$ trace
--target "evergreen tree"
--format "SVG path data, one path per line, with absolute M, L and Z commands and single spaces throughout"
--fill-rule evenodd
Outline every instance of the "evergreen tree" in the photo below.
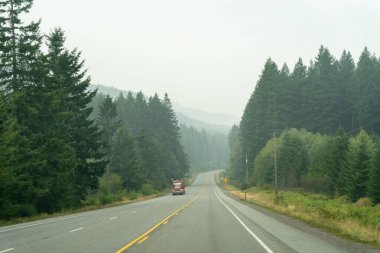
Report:
M 126 130 L 120 129 L 116 135 L 111 157 L 110 164 L 111 171 L 118 174 L 122 177 L 123 181 L 124 188 L 130 190 L 139 190 L 145 179 L 142 172 L 140 158 L 139 158 L 135 143 Z
M 350 101 L 350 94 L 349 94 L 355 69 L 355 65 L 354 61 L 350 52 L 343 51 L 343 52 L 339 61 L 339 91 L 338 104 L 339 108 L 338 115 L 339 123 L 340 127 L 346 131 L 352 131 L 354 128 L 354 116 L 353 105 Z
M 374 156 L 372 165 L 370 169 L 369 175 L 368 190 L 368 195 L 372 200 L 374 204 L 380 203 L 380 182 L 379 184 L 380 176 L 380 145 L 378 141 L 376 148 L 376 151 Z
M 308 85 L 305 93 L 308 103 L 305 114 L 307 117 L 305 118 L 306 128 L 315 131 L 319 131 L 323 133 L 333 133 L 338 129 L 339 125 L 337 121 L 339 96 L 338 64 L 327 48 L 321 46 L 319 53 L 313 65 L 310 66 L 308 72 Z
M 49 85 L 55 94 L 58 113 L 56 130 L 59 130 L 59 138 L 65 143 L 70 145 L 66 150 L 72 150 L 75 155 L 75 163 L 72 181 L 74 187 L 75 197 L 72 202 L 76 202 L 85 196 L 88 189 L 95 188 L 98 186 L 98 177 L 103 174 L 106 162 L 103 159 L 103 155 L 100 151 L 102 143 L 101 133 L 98 128 L 89 117 L 92 112 L 92 108 L 87 106 L 94 97 L 97 91 L 87 91 L 90 81 L 86 75 L 86 71 L 82 70 L 84 66 L 84 61 L 80 60 L 80 54 L 77 50 L 69 51 L 64 47 L 65 37 L 63 31 L 59 28 L 52 31 L 47 38 L 48 52 L 46 63 L 47 68 L 50 74 L 48 75 Z
M 42 41 L 42 37 L 39 32 L 40 21 L 28 24 L 24 24 L 21 19 L 22 15 L 29 12 L 32 6 L 33 0 L 4 0 L 0 2 L 0 44 L 1 42 L 0 55 L 1 59 L 0 66 L 0 85 L 13 92 L 17 92 L 26 87 L 34 84 L 35 74 L 36 69 L 35 64 L 41 55 L 40 48 Z
M 299 186 L 301 176 L 306 175 L 307 163 L 307 154 L 301 139 L 300 139 L 296 130 L 293 129 L 286 131 L 281 135 L 278 150 L 278 160 L 277 158 L 278 165 L 278 187 L 289 187 L 293 188 Z
M 98 124 L 100 128 L 103 132 L 103 137 L 106 142 L 107 147 L 105 153 L 109 156 L 111 152 L 110 147 L 112 145 L 113 141 L 114 135 L 116 131 L 120 125 L 118 118 L 116 105 L 112 100 L 112 99 L 108 94 L 105 98 L 105 99 L 101 105 L 99 114 L 98 123 Z
M 281 79 L 281 76 L 276 64 L 270 59 L 268 59 L 265 65 L 259 80 L 256 86 L 255 90 L 252 94 L 244 111 L 240 125 L 240 142 L 242 146 L 242 151 L 244 156 L 247 155 L 249 167 L 253 167 L 253 162 L 260 149 L 263 148 L 267 140 L 271 137 L 277 126 L 276 121 L 277 116 L 276 107 L 277 107 L 276 103 L 277 97 L 276 92 Z
M 356 117 L 353 118 L 355 129 L 363 128 L 370 133 L 380 133 L 380 123 L 377 118 L 373 119 L 380 114 L 380 103 L 378 99 L 378 94 L 380 94 L 380 86 L 378 85 L 380 78 L 380 68 L 379 61 L 365 48 L 360 57 L 357 66 L 357 68 L 353 76 L 353 82 L 351 86 L 350 92 L 353 102 Z
M 360 198 L 367 196 L 367 189 L 369 177 L 369 173 L 371 165 L 371 160 L 373 156 L 374 150 L 374 144 L 370 136 L 362 129 L 359 134 L 354 138 L 351 139 L 348 147 L 347 158 L 347 162 L 343 172 L 344 184 L 344 192 L 353 202 Z

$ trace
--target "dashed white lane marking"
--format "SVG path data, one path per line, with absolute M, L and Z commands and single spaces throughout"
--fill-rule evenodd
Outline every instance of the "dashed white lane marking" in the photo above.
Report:
M 42 225 L 56 222 L 71 219 L 81 217 L 98 213 L 100 213 L 100 211 L 95 211 L 97 212 L 93 212 L 80 215 L 68 217 L 58 219 L 54 220 L 52 220 L 44 222 L 27 225 L 11 228 L 10 229 L 0 230 L 0 233 L 16 230 L 17 230 L 30 227 Z
M 116 218 L 118 217 L 114 217 L 110 218 L 110 220 L 118 219 Z
M 74 232 L 84 229 L 84 227 L 82 227 L 75 229 L 70 231 L 70 232 Z
M 8 252 L 14 250 L 14 248 L 10 248 L 2 251 L 0 251 L 0 253 Z
M 224 205 L 227 210 L 232 214 L 247 231 L 266 251 L 268 253 L 273 253 L 273 252 L 258 236 L 251 231 L 237 215 L 230 209 L 218 195 L 215 188 L 215 184 L 212 180 L 212 184 L 214 191 L 215 195 L 219 201 L 220 202 Z

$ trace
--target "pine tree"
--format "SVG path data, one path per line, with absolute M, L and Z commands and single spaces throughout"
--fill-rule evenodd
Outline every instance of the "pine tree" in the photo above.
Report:
M 360 198 L 367 196 L 367 188 L 369 177 L 369 173 L 371 165 L 371 160 L 373 156 L 374 150 L 374 144 L 370 136 L 362 129 L 359 134 L 354 138 L 351 139 L 348 147 L 346 165 L 343 172 L 344 188 L 344 192 L 353 202 Z
M 355 69 L 355 65 L 354 61 L 350 52 L 343 51 L 343 52 L 339 61 L 339 95 L 338 100 L 339 112 L 338 116 L 339 122 L 340 127 L 346 131 L 352 131 L 354 128 L 353 124 L 354 116 L 353 105 L 350 101 L 349 90 L 352 84 L 352 80 L 354 73 Z
M 270 139 L 277 126 L 276 121 L 277 115 L 276 108 L 278 107 L 277 102 L 277 89 L 281 81 L 281 76 L 276 64 L 270 59 L 268 59 L 265 65 L 259 80 L 255 88 L 255 90 L 252 94 L 244 111 L 240 125 L 240 140 L 242 147 L 242 152 L 244 156 L 247 155 L 248 161 L 248 167 L 252 168 L 254 160 L 261 148 L 263 148 L 268 139 Z
M 84 66 L 84 61 L 80 60 L 81 55 L 77 50 L 69 51 L 64 46 L 65 39 L 64 32 L 59 28 L 52 31 L 48 37 L 48 53 L 46 63 L 47 68 L 49 72 L 48 80 L 55 98 L 58 111 L 57 127 L 60 131 L 59 139 L 71 146 L 66 149 L 71 150 L 75 153 L 75 163 L 72 181 L 74 188 L 73 202 L 76 202 L 85 196 L 88 189 L 95 188 L 98 186 L 98 177 L 104 173 L 104 168 L 106 163 L 103 159 L 104 154 L 99 151 L 102 145 L 101 133 L 92 120 L 88 120 L 93 110 L 88 105 L 95 96 L 96 91 L 88 91 L 87 89 L 90 83 L 90 78 L 86 76 L 86 71 L 82 70 Z
M 368 191 L 368 195 L 372 200 L 374 204 L 380 203 L 380 145 L 378 142 L 377 144 L 375 154 L 371 166 L 369 174 Z
M 357 68 L 353 76 L 353 82 L 351 86 L 350 93 L 354 107 L 356 117 L 353 118 L 355 129 L 363 128 L 370 133 L 376 133 L 380 132 L 380 123 L 374 116 L 380 114 L 379 107 L 380 109 L 380 103 L 378 99 L 378 95 L 380 92 L 380 87 L 378 83 L 380 79 L 380 64 L 376 57 L 371 54 L 366 47 L 360 56 Z
M 323 133 L 328 133 L 333 134 L 339 127 L 339 123 L 337 122 L 339 94 L 338 83 L 339 85 L 338 72 L 338 64 L 327 48 L 321 46 L 319 53 L 313 65 L 310 66 L 308 72 L 308 84 L 307 89 L 304 94 L 307 102 L 306 114 L 305 122 L 307 123 L 306 128 L 313 131 L 319 131 Z
M 124 188 L 130 190 L 139 190 L 145 180 L 144 176 L 142 172 L 141 163 L 136 147 L 134 140 L 130 136 L 126 130 L 120 129 L 116 135 L 111 157 L 110 164 L 110 168 L 112 172 L 119 174 L 122 178 L 124 183 Z
M 36 70 L 34 65 L 38 60 L 41 54 L 40 49 L 42 41 L 42 37 L 39 33 L 39 29 L 40 21 L 28 24 L 24 24 L 21 19 L 22 15 L 29 12 L 32 6 L 33 0 L 5 0 L 0 2 L 0 41 L 1 45 L 0 52 L 1 59 L 0 68 L 0 86 L 2 86 L 9 91 L 16 92 L 24 88 L 33 84 L 35 76 L 33 74 Z
M 98 124 L 100 128 L 103 132 L 104 140 L 105 140 L 108 147 L 105 152 L 108 155 L 110 155 L 110 146 L 112 145 L 114 136 L 117 130 L 120 125 L 120 121 L 118 119 L 116 104 L 112 101 L 112 98 L 108 95 L 107 95 L 100 108 L 100 112 L 98 120 Z

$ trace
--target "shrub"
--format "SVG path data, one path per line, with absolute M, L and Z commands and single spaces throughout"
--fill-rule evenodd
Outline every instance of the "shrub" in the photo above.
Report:
M 274 204 L 276 205 L 280 205 L 284 203 L 284 196 L 278 193 L 274 195 L 274 199 L 272 200 L 274 200 Z
M 331 196 L 333 194 L 334 190 L 334 185 L 330 177 L 326 176 L 306 175 L 301 177 L 301 187 L 305 190 L 311 192 L 323 193 L 327 194 Z
M 261 190 L 273 190 L 273 186 L 270 184 L 263 184 L 261 188 L 263 189 Z
M 14 210 L 13 217 L 30 217 L 36 214 L 37 213 L 36 210 L 35 206 L 31 204 L 18 204 L 13 206 Z
M 366 197 L 365 198 L 361 198 L 356 201 L 355 205 L 358 207 L 370 207 L 372 206 L 372 202 L 370 198 Z
M 133 200 L 137 198 L 138 197 L 138 193 L 133 191 L 129 191 L 131 192 L 127 192 L 127 194 L 126 194 L 128 199 Z
M 122 186 L 123 182 L 122 178 L 118 175 L 114 173 L 108 173 L 110 174 L 106 174 L 99 178 L 99 188 L 102 193 L 106 195 L 116 193 L 122 190 Z
M 345 195 L 344 195 L 342 196 L 341 196 L 338 198 L 337 199 L 338 202 L 342 204 L 347 204 L 351 203 L 351 201 L 349 197 Z
M 112 195 L 101 195 L 100 197 L 100 201 L 102 205 L 110 204 L 110 203 L 114 202 L 114 199 Z
M 100 204 L 99 195 L 91 194 L 92 195 L 88 195 L 85 200 L 81 202 L 82 206 L 100 206 Z
M 143 184 L 142 188 L 141 189 L 141 193 L 145 196 L 153 194 L 155 191 L 152 185 L 150 184 Z

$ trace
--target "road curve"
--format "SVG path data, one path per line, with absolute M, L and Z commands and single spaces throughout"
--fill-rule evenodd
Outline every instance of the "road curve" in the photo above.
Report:
M 204 252 L 227 253 L 236 252 L 281 253 L 293 252 L 322 253 L 349 252 L 338 246 L 310 233 L 306 233 L 296 228 L 225 195 L 214 183 L 214 172 L 207 172 L 199 175 L 193 185 L 186 188 L 186 194 L 182 196 L 173 196 L 169 195 L 148 201 L 73 215 L 4 227 L 0 227 L 0 253 L 37 252 L 35 253 L 66 252 L 118 252 L 166 252 L 194 252 L 199 253 Z M 374 249 L 366 252 L 380 252 Z

